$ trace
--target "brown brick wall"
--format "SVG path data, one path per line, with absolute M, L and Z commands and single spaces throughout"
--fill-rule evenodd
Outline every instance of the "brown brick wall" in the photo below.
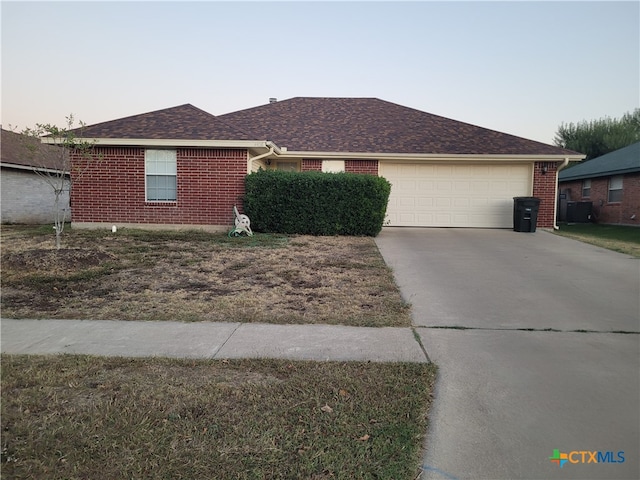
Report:
M 621 202 L 608 203 L 609 177 L 592 178 L 590 195 L 587 197 L 582 197 L 582 180 L 559 183 L 559 187 L 561 191 L 570 189 L 570 201 L 589 201 L 593 202 L 593 209 L 594 219 L 597 223 L 612 224 L 640 225 L 640 173 L 628 174 L 623 176 L 623 196 Z
M 625 175 L 623 181 L 623 198 L 621 202 L 619 224 L 640 225 L 640 173 L 638 173 Z
M 218 225 L 231 225 L 233 221 L 232 209 L 234 204 L 241 209 L 247 161 L 247 151 L 242 149 L 184 149 L 177 149 L 178 187 L 176 202 L 145 202 L 145 187 L 144 149 L 128 147 L 98 147 L 95 152 L 103 158 L 84 169 L 82 159 L 73 155 L 74 166 L 81 166 L 81 176 L 74 174 L 71 197 L 73 216 L 71 221 L 80 223 L 89 222 L 116 223 Z M 601 223 L 617 223 L 640 224 L 638 206 L 640 202 L 640 174 L 626 176 L 624 180 L 624 196 L 621 204 L 607 204 L 608 179 L 593 179 L 591 198 L 581 199 L 581 182 L 564 183 L 560 188 L 571 188 L 571 200 L 594 200 L 594 212 Z M 538 227 L 549 228 L 554 225 L 556 162 L 536 162 L 534 166 L 533 196 L 541 199 L 538 221 Z M 346 160 L 345 171 L 352 173 L 378 174 L 378 162 L 374 160 Z M 322 171 L 322 160 L 302 159 L 302 171 Z M 603 206 L 598 205 L 600 198 L 604 200 Z
M 345 172 L 350 173 L 367 174 L 378 175 L 378 160 L 345 160 Z M 322 160 L 314 159 L 302 159 L 301 171 L 322 171 Z
M 143 148 L 121 147 L 98 147 L 95 152 L 102 160 L 92 162 L 87 166 L 86 162 L 76 155 L 71 156 L 74 167 L 81 167 L 81 175 L 74 174 L 71 200 L 73 207 L 72 222 L 95 222 L 153 224 L 229 225 L 233 223 L 233 204 L 241 208 L 241 197 L 244 193 L 244 178 L 247 172 L 247 151 L 243 149 L 177 149 L 177 202 L 147 202 L 145 190 L 145 161 Z
M 301 170 L 304 171 L 322 171 L 322 160 L 310 159 L 302 159 Z
M 378 175 L 378 160 L 345 160 L 345 172 L 350 173 L 365 174 Z
M 537 226 L 541 228 L 552 228 L 554 224 L 556 189 L 556 178 L 557 164 L 553 162 L 535 162 L 534 167 L 533 192 L 533 197 L 541 198 L 537 221 Z M 546 173 L 542 172 L 546 169 Z

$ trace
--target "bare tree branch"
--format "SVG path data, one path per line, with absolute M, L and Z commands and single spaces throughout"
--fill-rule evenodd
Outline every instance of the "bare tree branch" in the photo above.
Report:
M 79 154 L 81 158 L 88 160 L 88 164 L 101 159 L 93 153 L 95 142 L 87 142 L 82 137 L 82 130 L 86 124 L 79 122 L 79 128 L 74 128 L 75 118 L 72 114 L 66 117 L 66 125 L 61 128 L 51 124 L 38 124 L 33 128 L 27 128 L 22 131 L 24 151 L 34 172 L 42 178 L 52 189 L 54 193 L 53 219 L 56 238 L 56 248 L 61 248 L 61 238 L 67 219 L 67 209 L 60 205 L 63 194 L 71 191 L 71 182 L 80 178 L 86 169 L 79 165 L 74 165 L 71 161 L 71 153 Z M 47 153 L 43 153 L 42 143 L 46 138 L 46 143 L 56 145 L 56 149 L 47 149 Z

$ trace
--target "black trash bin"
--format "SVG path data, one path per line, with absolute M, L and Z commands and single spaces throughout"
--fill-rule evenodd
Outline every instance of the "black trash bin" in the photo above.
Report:
M 514 197 L 514 209 L 513 213 L 514 221 L 514 231 L 521 232 L 536 232 L 537 218 L 539 209 L 540 199 L 535 197 Z

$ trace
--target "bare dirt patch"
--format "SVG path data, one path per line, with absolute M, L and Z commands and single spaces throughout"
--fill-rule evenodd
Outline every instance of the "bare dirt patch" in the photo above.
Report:
M 47 246 L 53 237 L 37 230 L 3 226 L 2 233 L 3 316 L 18 318 L 79 318 L 135 320 L 227 321 L 283 323 L 321 323 L 366 326 L 406 326 L 410 324 L 409 307 L 402 299 L 389 269 L 382 259 L 372 237 L 327 237 L 256 235 L 252 238 L 229 239 L 225 236 L 192 232 L 146 232 L 121 230 L 117 234 L 71 230 L 64 238 L 65 249 L 56 250 Z
M 58 250 L 39 248 L 34 249 L 8 253 L 2 256 L 2 262 L 3 268 L 18 275 L 31 272 L 46 271 L 50 274 L 54 273 L 59 274 L 68 274 L 80 270 L 85 270 L 94 267 L 98 267 L 102 265 L 106 262 L 116 260 L 111 254 L 95 250 L 62 248 Z

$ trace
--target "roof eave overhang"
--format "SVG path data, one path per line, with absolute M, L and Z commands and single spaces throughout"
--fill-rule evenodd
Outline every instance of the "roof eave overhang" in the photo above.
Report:
M 349 152 L 294 151 L 285 150 L 280 152 L 279 157 L 284 158 L 331 159 L 366 159 L 396 161 L 408 161 L 412 162 L 429 161 L 469 161 L 486 162 L 499 160 L 502 161 L 525 162 L 537 161 L 558 162 L 564 162 L 567 158 L 571 161 L 578 161 L 584 159 L 585 155 L 579 155 L 557 154 L 552 155 L 546 154 L 425 154 L 391 153 Z
M 52 168 L 35 166 L 31 166 L 19 164 L 15 164 L 6 162 L 0 162 L 0 167 L 5 168 L 9 168 L 19 170 L 24 170 L 32 172 L 39 172 L 49 174 L 54 174 L 59 175 L 57 174 L 69 175 L 69 172 L 62 172 L 58 170 Z
M 640 169 L 633 167 L 633 168 L 608 171 L 575 175 L 559 178 L 559 181 L 563 182 L 570 181 L 588 179 L 620 175 L 636 173 L 640 173 Z
M 266 140 L 213 140 L 179 139 L 118 138 L 82 137 L 77 140 L 100 146 L 164 147 L 219 148 L 245 148 L 255 153 L 269 152 L 272 148 L 274 154 L 281 158 L 338 159 L 366 159 L 396 161 L 474 161 L 483 162 L 499 160 L 504 161 L 523 162 L 538 161 L 561 162 L 566 160 L 573 161 L 579 161 L 584 159 L 586 155 L 556 154 L 443 154 L 436 153 L 430 154 L 358 152 L 293 151 L 278 147 L 274 142 Z M 40 140 L 46 144 L 57 144 L 61 143 L 60 139 L 44 137 Z
M 187 139 L 169 139 L 129 138 L 110 138 L 88 137 L 76 138 L 76 140 L 99 146 L 124 146 L 147 147 L 185 147 L 208 148 L 244 148 L 254 150 L 269 150 L 273 147 L 280 151 L 272 142 L 265 140 L 209 140 Z M 59 139 L 43 137 L 41 139 L 42 143 L 55 145 L 63 142 Z

